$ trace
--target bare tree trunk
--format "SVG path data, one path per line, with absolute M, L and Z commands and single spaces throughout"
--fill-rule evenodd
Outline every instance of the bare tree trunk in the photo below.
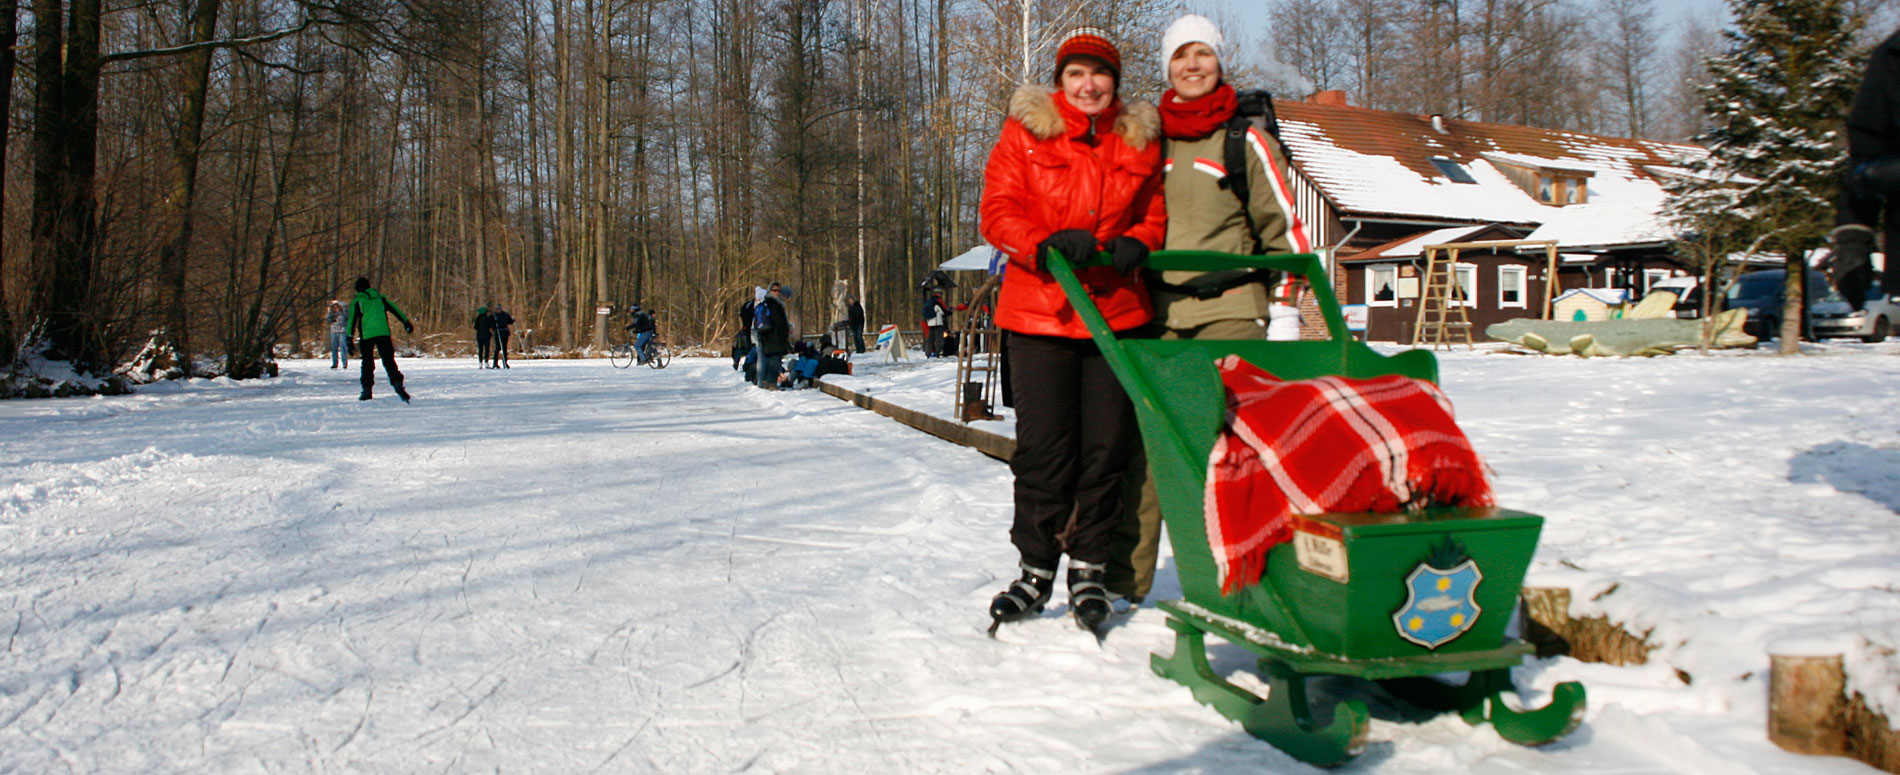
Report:
M 523 64 L 526 101 L 527 186 L 529 198 L 527 265 L 527 282 L 533 293 L 540 294 L 545 290 L 543 269 L 545 234 L 543 214 L 541 167 L 541 134 L 543 130 L 539 92 L 539 16 L 532 0 L 524 0 L 522 4 L 522 22 L 526 41 Z
M 98 119 L 98 86 L 103 61 L 100 56 L 101 6 L 99 0 L 74 0 L 63 10 L 59 0 L 34 0 L 36 101 L 33 149 L 34 191 L 31 232 L 35 276 L 31 307 L 43 322 L 52 357 L 69 361 L 83 374 L 105 367 L 107 356 L 101 323 L 103 310 L 93 308 L 96 252 L 98 239 L 94 190 Z
M 14 75 L 17 57 L 15 49 L 18 39 L 18 2 L 0 2 L 0 221 L 4 221 L 7 161 L 10 142 L 10 123 Z M 15 333 L 6 291 L 6 268 L 5 229 L 0 227 L 0 369 L 10 365 L 17 357 Z
M 575 344 L 574 321 L 578 313 L 573 274 L 578 257 L 578 220 L 574 195 L 576 180 L 573 105 L 573 40 L 576 29 L 573 19 L 572 0 L 553 0 L 557 68 L 556 121 L 557 167 L 556 194 L 557 224 L 555 229 L 559 267 L 558 317 L 560 321 L 560 341 L 563 348 L 572 348 Z
M 193 233 L 197 178 L 212 48 L 198 48 L 184 54 L 179 85 L 180 115 L 172 151 L 170 195 L 166 202 L 172 221 L 172 235 L 160 252 L 162 313 L 166 343 L 185 376 L 192 376 L 193 369 L 187 277 L 187 264 Z M 199 0 L 190 20 L 187 43 L 200 44 L 213 40 L 222 0 Z
M 1806 251 L 1803 247 L 1791 244 L 1783 248 L 1786 256 L 1783 306 L 1780 323 L 1778 352 L 1782 355 L 1794 355 L 1799 353 L 1807 311 L 1806 290 Z

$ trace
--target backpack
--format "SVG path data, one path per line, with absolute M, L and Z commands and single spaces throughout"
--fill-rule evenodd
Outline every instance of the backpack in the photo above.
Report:
M 1244 90 L 1237 92 L 1237 103 L 1235 113 L 1225 126 L 1224 161 L 1227 173 L 1219 184 L 1234 194 L 1241 202 L 1241 210 L 1249 237 L 1254 241 L 1254 255 L 1264 254 L 1265 248 L 1259 239 L 1251 212 L 1251 189 L 1247 174 L 1246 153 L 1246 139 L 1249 129 L 1257 129 L 1275 140 L 1285 158 L 1286 150 L 1280 139 L 1279 126 L 1272 105 L 1272 94 L 1266 90 Z
M 756 331 L 767 332 L 773 330 L 774 324 L 769 304 L 762 302 L 755 304 L 753 311 L 753 326 Z

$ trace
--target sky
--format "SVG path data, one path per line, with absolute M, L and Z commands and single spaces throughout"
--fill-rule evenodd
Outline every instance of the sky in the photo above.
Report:
M 1725 18 L 1727 3 L 1723 0 L 1656 0 L 1654 5 L 1659 18 L 1670 26 L 1665 38 L 1673 42 L 1677 31 L 1692 16 L 1707 19 Z M 1245 28 L 1250 39 L 1256 41 L 1267 40 L 1269 0 L 1191 0 L 1190 5 L 1194 7 L 1216 7 L 1225 2 L 1229 13 Z
M 1115 619 L 1101 644 L 1069 622 L 1065 592 L 1040 616 L 986 637 L 988 600 L 1015 576 L 1008 465 L 813 390 L 764 392 L 743 384 L 725 359 L 680 357 L 664 370 L 611 368 L 604 359 L 514 360 L 510 370 L 478 370 L 472 358 L 400 358 L 413 404 L 397 402 L 378 375 L 373 401 L 357 401 L 357 373 L 319 360 L 284 359 L 281 379 L 168 383 L 120 397 L 0 401 L 0 772 L 173 773 L 224 772 L 1272 773 L 1322 775 L 1252 737 L 1149 667 L 1176 647 L 1164 611 L 1147 604 Z M 1338 681 L 1314 681 L 1315 695 L 1364 698 L 1373 711 L 1365 756 L 1337 772 L 1367 775 L 1878 775 L 1848 758 L 1792 755 L 1764 739 L 1769 650 L 1845 654 L 1851 685 L 1900 718 L 1900 536 L 1896 536 L 1900 424 L 1885 388 L 1900 381 L 1900 343 L 1828 342 L 1793 358 L 1761 350 L 1593 360 L 1458 349 L 1438 353 L 1442 386 L 1495 481 L 1500 504 L 1545 518 L 1526 583 L 1572 589 L 1572 614 L 1619 621 L 1657 644 L 1647 665 L 1618 667 L 1559 658 L 1528 661 L 1513 672 L 1524 706 L 1541 706 L 1557 682 L 1582 681 L 1589 698 L 1581 729 L 1550 745 L 1525 749 L 1451 715 L 1423 714 Z M 938 417 L 950 414 L 957 363 L 913 354 L 904 363 L 859 358 L 843 386 Z M 1212 668 L 1242 686 L 1261 687 L 1248 651 L 1210 639 Z M 1153 599 L 1181 595 L 1172 547 L 1164 542 Z

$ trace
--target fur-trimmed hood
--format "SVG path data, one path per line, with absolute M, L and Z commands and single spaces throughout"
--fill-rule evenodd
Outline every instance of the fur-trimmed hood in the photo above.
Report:
M 1019 120 L 1032 135 L 1045 140 L 1064 135 L 1069 131 L 1068 124 L 1055 100 L 1055 91 L 1038 84 L 1025 84 L 1014 91 L 1009 104 L 1008 115 Z M 1120 107 L 1112 128 L 1130 147 L 1143 150 L 1160 136 L 1160 119 L 1158 111 L 1153 104 L 1142 101 L 1128 101 L 1119 99 L 1114 107 Z

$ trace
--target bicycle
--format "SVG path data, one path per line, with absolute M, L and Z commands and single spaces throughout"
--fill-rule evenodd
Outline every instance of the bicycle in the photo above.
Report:
M 612 367 L 626 369 L 639 361 L 635 354 L 633 342 L 618 342 L 610 349 L 609 358 Z M 672 353 L 664 342 L 656 338 L 648 343 L 645 364 L 655 369 L 664 369 L 671 360 Z
M 647 344 L 647 365 L 656 370 L 665 368 L 673 357 L 669 347 L 661 340 L 656 337 Z
M 632 365 L 636 361 L 632 341 L 614 343 L 609 352 L 609 359 L 612 366 L 616 368 L 625 369 Z

